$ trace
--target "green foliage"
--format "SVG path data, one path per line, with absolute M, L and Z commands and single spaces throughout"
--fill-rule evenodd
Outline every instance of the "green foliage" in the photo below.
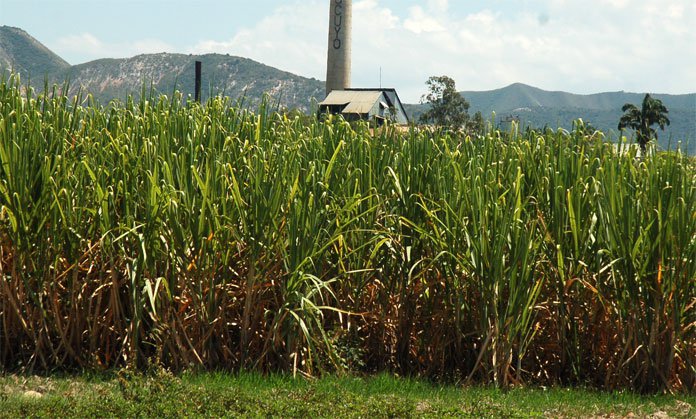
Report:
M 432 123 L 437 126 L 457 131 L 463 128 L 467 123 L 469 119 L 468 110 L 470 105 L 459 92 L 457 92 L 454 80 L 447 76 L 431 76 L 426 83 L 429 92 L 421 98 L 421 103 L 429 104 L 429 109 L 420 116 L 421 123 Z
M 471 119 L 469 123 L 467 124 L 467 128 L 468 132 L 472 134 L 476 134 L 480 135 L 485 134 L 487 121 L 483 117 L 481 112 L 477 111 Z
M 651 127 L 656 124 L 663 130 L 671 121 L 667 118 L 668 110 L 659 99 L 654 99 L 647 93 L 644 98 L 640 109 L 629 103 L 625 104 L 622 108 L 624 114 L 621 118 L 618 125 L 618 129 L 621 130 L 628 128 L 635 130 L 637 137 L 637 141 L 644 153 L 650 140 L 657 139 L 657 131 Z
M 312 375 L 344 370 L 387 371 L 510 387 L 519 383 L 584 384 L 610 389 L 693 391 L 696 386 L 696 212 L 696 174 L 693 161 L 678 153 L 658 153 L 636 160 L 634 149 L 621 153 L 580 120 L 573 131 L 491 130 L 476 136 L 452 131 L 402 131 L 389 124 L 375 130 L 364 124 L 349 125 L 339 117 L 307 120 L 270 111 L 265 103 L 254 113 L 217 96 L 203 104 L 184 102 L 181 97 L 148 96 L 103 108 L 89 98 L 62 96 L 58 87 L 38 94 L 9 79 L 0 82 L 0 370 L 36 371 L 166 367 L 178 372 L 186 369 L 275 372 Z

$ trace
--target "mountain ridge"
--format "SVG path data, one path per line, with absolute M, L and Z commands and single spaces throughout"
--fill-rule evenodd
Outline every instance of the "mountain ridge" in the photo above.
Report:
M 579 94 L 560 91 L 550 91 L 517 82 L 501 88 L 487 91 L 466 91 L 460 92 L 475 105 L 478 111 L 494 111 L 493 106 L 488 105 L 485 100 L 498 95 L 504 95 L 509 102 L 522 95 L 529 99 L 515 104 L 507 104 L 499 102 L 495 103 L 495 107 L 499 110 L 509 110 L 531 105 L 562 108 L 578 108 L 608 110 L 614 110 L 621 107 L 626 103 L 635 103 L 642 100 L 645 93 L 618 91 L 587 94 Z M 675 108 L 683 109 L 696 106 L 696 93 L 678 94 L 651 93 L 652 96 Z M 481 97 L 487 98 L 481 101 Z
M 223 93 L 234 98 L 244 97 L 251 104 L 257 104 L 265 92 L 286 107 L 309 110 L 312 100 L 320 100 L 324 90 L 323 82 L 306 78 L 265 65 L 247 58 L 217 54 L 193 55 L 170 53 L 157 54 L 143 54 L 123 59 L 104 59 L 96 60 L 71 67 L 65 76 L 103 100 L 116 98 L 123 100 L 129 93 L 141 91 L 144 82 L 147 88 L 150 82 L 158 93 L 170 94 L 176 89 L 189 94 L 194 92 L 195 61 L 202 61 L 202 100 L 212 95 Z
M 20 28 L 5 26 L 0 26 L 0 68 L 4 68 L 18 72 L 32 74 L 40 77 L 69 68 L 71 65 L 64 60 L 26 32 Z
M 247 58 L 220 54 L 208 54 L 200 55 L 173 53 L 142 54 L 126 58 L 103 58 L 71 66 L 23 30 L 6 26 L 0 26 L 0 41 L 6 41 L 0 47 L 0 69 L 19 72 L 23 80 L 30 80 L 34 88 L 42 88 L 45 78 L 51 84 L 61 84 L 69 80 L 69 96 L 81 91 L 90 93 L 99 103 L 106 104 L 114 99 L 125 100 L 130 94 L 137 98 L 143 90 L 152 88 L 155 93 L 170 94 L 176 89 L 187 95 L 194 93 L 195 61 L 202 61 L 202 101 L 212 95 L 225 94 L 234 98 L 243 98 L 245 105 L 256 106 L 263 100 L 264 94 L 268 93 L 272 104 L 290 109 L 311 110 L 312 102 L 322 100 L 325 88 L 323 81 L 307 78 L 274 68 Z M 23 54 L 15 53 L 27 50 L 26 45 L 35 45 Z M 33 54 L 36 65 L 29 66 Z

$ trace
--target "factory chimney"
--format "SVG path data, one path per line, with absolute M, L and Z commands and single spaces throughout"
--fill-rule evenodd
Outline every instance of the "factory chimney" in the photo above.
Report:
M 351 54 L 352 10 L 352 0 L 330 0 L 330 7 L 327 69 L 326 86 L 326 92 L 327 96 L 332 90 L 343 90 L 350 87 L 351 81 Z

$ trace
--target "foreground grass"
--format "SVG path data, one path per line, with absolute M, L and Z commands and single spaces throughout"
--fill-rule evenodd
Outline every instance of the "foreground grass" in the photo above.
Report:
M 0 417 L 85 417 L 89 416 L 168 417 L 180 416 L 287 417 L 598 417 L 695 417 L 696 396 L 658 396 L 646 397 L 628 393 L 603 393 L 579 389 L 515 389 L 508 391 L 477 387 L 437 386 L 425 382 L 381 376 L 369 378 L 327 378 L 315 381 L 297 380 L 285 376 L 231 375 L 211 373 L 177 376 L 162 372 L 147 377 L 125 373 L 109 376 L 43 377 L 13 375 L 0 378 Z

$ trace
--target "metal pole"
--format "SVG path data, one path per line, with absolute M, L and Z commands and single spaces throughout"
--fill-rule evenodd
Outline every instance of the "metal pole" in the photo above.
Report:
M 201 95 L 201 82 L 202 76 L 201 78 L 202 70 L 202 62 L 200 61 L 195 61 L 195 101 L 200 103 Z

